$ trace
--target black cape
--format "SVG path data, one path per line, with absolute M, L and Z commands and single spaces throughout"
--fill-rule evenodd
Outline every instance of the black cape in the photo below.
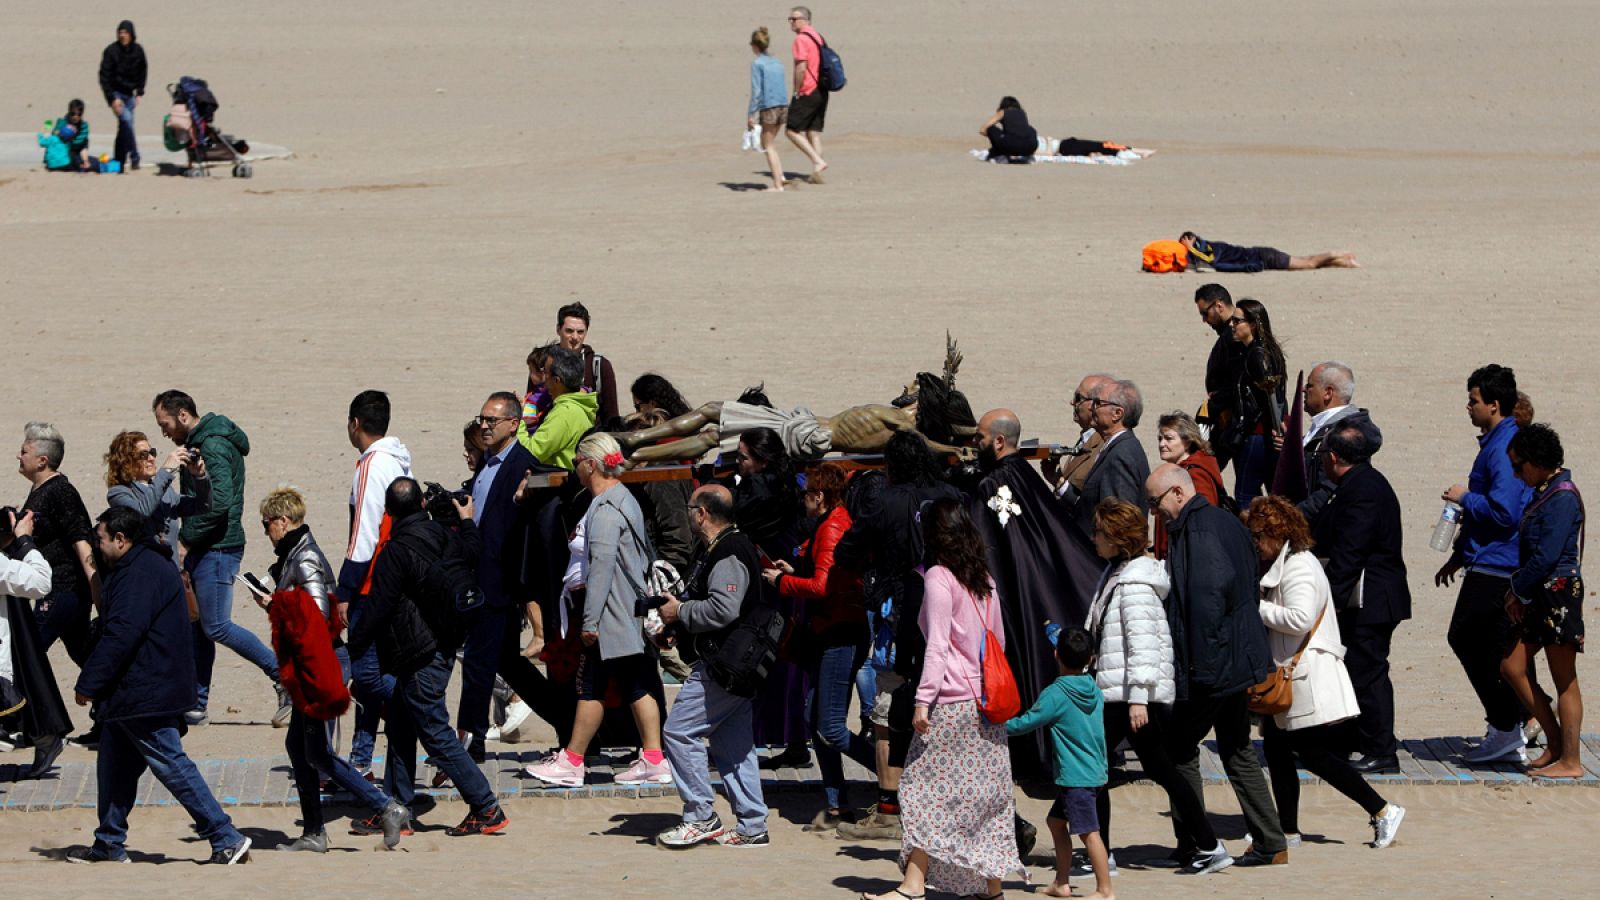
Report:
M 1001 460 L 996 469 L 983 478 L 970 502 L 970 514 L 983 536 L 1003 615 L 1007 655 L 1025 710 L 1059 674 L 1053 647 L 1044 630 L 1045 622 L 1083 626 L 1095 586 L 1105 564 L 1041 476 L 1025 459 L 1014 455 Z M 1048 728 L 1012 741 L 1013 774 L 1018 777 L 1048 776 L 1053 769 Z M 1002 526 L 999 513 L 990 504 L 1003 487 L 1009 488 L 1010 503 L 1019 509 Z
M 51 736 L 63 736 L 71 732 L 72 726 L 45 649 L 39 639 L 35 618 L 28 602 L 16 597 L 5 597 L 5 610 L 10 626 L 10 649 L 13 665 L 14 689 L 27 703 L 4 720 L 5 727 L 21 732 L 30 743 Z

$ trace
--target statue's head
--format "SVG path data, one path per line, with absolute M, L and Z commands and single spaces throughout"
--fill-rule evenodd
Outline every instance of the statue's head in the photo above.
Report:
M 929 372 L 919 372 L 913 382 L 905 386 L 901 395 L 892 401 L 892 405 L 908 412 L 915 418 L 917 430 L 930 440 L 950 444 L 964 443 L 976 433 L 977 421 L 965 396 L 954 387 L 956 375 L 963 358 L 957 343 L 947 332 L 947 352 L 943 373 L 936 375 Z

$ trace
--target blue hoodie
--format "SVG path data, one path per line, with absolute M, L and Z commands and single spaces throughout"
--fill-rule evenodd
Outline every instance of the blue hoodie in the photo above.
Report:
M 1463 508 L 1461 526 L 1455 547 L 1470 571 L 1507 577 L 1519 566 L 1518 532 L 1524 509 L 1532 497 L 1532 489 L 1519 480 L 1511 469 L 1506 449 L 1519 429 L 1515 419 L 1508 416 L 1488 432 L 1478 438 L 1480 449 L 1469 476 L 1467 493 L 1460 499 Z
M 1015 737 L 1049 726 L 1055 758 L 1054 771 L 1056 784 L 1061 787 L 1096 787 L 1106 784 L 1108 771 L 1103 714 L 1103 696 L 1092 675 L 1061 675 L 1042 691 L 1032 708 L 1005 723 L 1007 734 Z

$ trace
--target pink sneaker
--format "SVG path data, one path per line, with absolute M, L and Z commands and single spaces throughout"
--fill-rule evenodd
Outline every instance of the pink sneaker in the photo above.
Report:
M 581 787 L 585 783 L 586 767 L 581 765 L 575 766 L 568 762 L 565 751 L 557 751 L 542 761 L 525 767 L 524 772 L 529 776 L 553 785 L 567 787 Z
M 627 771 L 616 776 L 613 782 L 620 785 L 662 785 L 671 784 L 673 780 L 669 765 L 665 761 L 656 765 L 651 765 L 640 756 Z

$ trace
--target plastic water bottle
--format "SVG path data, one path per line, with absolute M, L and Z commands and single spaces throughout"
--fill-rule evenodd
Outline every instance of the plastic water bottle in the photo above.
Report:
M 1456 503 L 1447 501 L 1442 510 L 1431 539 L 1430 545 L 1435 551 L 1448 552 L 1452 550 L 1462 511 L 1462 507 Z

